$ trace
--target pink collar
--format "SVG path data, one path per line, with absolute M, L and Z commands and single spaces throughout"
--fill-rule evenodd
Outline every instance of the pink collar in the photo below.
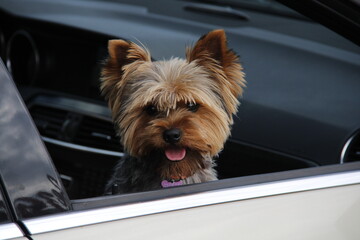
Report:
M 174 187 L 183 185 L 183 181 L 182 180 L 174 181 L 163 180 L 161 183 L 161 185 L 163 188 Z

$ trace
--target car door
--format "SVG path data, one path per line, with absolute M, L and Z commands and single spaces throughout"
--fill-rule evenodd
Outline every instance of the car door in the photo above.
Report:
M 296 239 L 357 239 L 360 233 L 355 224 L 359 221 L 360 201 L 360 171 L 356 170 L 294 179 L 222 189 L 183 196 L 162 199 L 140 203 L 136 203 L 90 210 L 79 211 L 69 214 L 30 220 L 23 222 L 33 234 L 33 239 L 105 239 L 117 239 L 121 238 L 130 239 L 182 239 L 186 238 L 195 239 Z

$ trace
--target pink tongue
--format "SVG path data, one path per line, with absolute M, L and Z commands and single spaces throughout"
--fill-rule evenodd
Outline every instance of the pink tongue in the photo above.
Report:
M 172 161 L 179 161 L 183 159 L 185 157 L 186 153 L 186 149 L 184 148 L 169 148 L 165 150 L 165 154 L 168 159 Z

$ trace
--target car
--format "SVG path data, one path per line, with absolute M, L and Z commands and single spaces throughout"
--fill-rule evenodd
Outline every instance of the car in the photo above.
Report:
M 360 23 L 359 19 L 360 7 L 358 1 L 302 1 L 298 0 L 264 1 L 221 1 L 71 0 L 1 0 L 0 8 L 0 239 L 32 240 L 73 239 L 311 239 L 360 239 L 360 201 Z M 247 84 L 230 138 L 217 159 L 219 180 L 151 191 L 116 195 L 104 195 L 104 188 L 117 161 L 125 155 L 116 134 L 109 109 L 99 90 L 99 73 L 107 53 L 107 44 L 110 39 L 124 39 L 143 44 L 149 48 L 154 60 L 173 57 L 182 57 L 186 45 L 191 45 L 203 34 L 220 27 L 226 31 L 229 46 L 238 53 L 246 75 Z

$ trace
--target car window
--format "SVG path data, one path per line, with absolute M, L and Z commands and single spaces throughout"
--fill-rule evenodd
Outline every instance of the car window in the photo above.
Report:
M 4 192 L 6 203 L 12 211 L 14 220 L 18 220 L 53 213 L 57 213 L 69 210 L 70 207 L 68 198 L 62 187 L 62 184 L 50 158 L 26 109 L 9 74 L 2 61 L 0 61 L 0 83 L 2 87 L 0 97 L 0 140 L 1 144 L 0 149 L 0 167 L 1 185 Z
M 11 216 L 11 211 L 8 204 L 9 204 L 7 200 L 6 199 L 4 190 L 3 192 L 3 187 L 4 186 L 0 185 L 0 233 L 1 239 L 12 239 L 18 237 L 22 237 L 23 235 L 19 227 L 13 222 L 14 220 L 12 214 Z
M 1 187 L 0 203 L 0 224 L 9 222 L 10 220 L 9 214 L 7 209 L 5 203 L 2 192 L 2 188 Z
M 313 176 L 357 169 L 357 164 L 345 165 L 359 160 L 359 145 L 360 113 L 358 107 L 360 51 L 357 46 L 326 28 L 288 9 L 266 1 L 266 6 L 248 1 L 240 1 L 232 6 L 233 14 L 224 17 L 224 12 L 227 8 L 218 2 L 215 9 L 210 7 L 208 3 L 185 1 L 122 1 L 82 1 L 32 2 L 38 11 L 32 11 L 26 4 L 22 5 L 15 1 L 3 1 L 0 22 L 12 22 L 1 25 L 0 34 L 2 57 L 27 108 L 22 112 L 33 119 L 25 129 L 38 128 L 33 133 L 36 138 L 40 136 L 46 147 L 45 151 L 41 142 L 35 141 L 44 159 L 36 168 L 29 168 L 30 161 L 24 163 L 29 175 L 40 176 L 32 179 L 34 184 L 26 183 L 32 193 L 23 198 L 18 180 L 5 179 L 6 186 L 15 196 L 12 201 L 23 215 L 18 218 L 27 218 L 73 210 L 82 210 L 191 194 L 271 181 L 278 181 L 298 177 Z M 108 57 L 108 39 L 123 39 L 143 45 L 150 49 L 154 61 L 185 56 L 185 45 L 192 45 L 204 34 L 218 28 L 225 29 L 229 47 L 240 55 L 247 82 L 237 116 L 235 116 L 230 138 L 217 158 L 217 170 L 220 181 L 143 193 L 108 196 L 104 196 L 105 187 L 111 176 L 118 161 L 126 155 L 107 104 L 99 89 L 99 79 L 104 60 Z M 45 193 L 29 185 L 46 187 Z M 19 166 L 12 165 L 13 172 Z M 10 142 L 3 137 L 2 142 Z

